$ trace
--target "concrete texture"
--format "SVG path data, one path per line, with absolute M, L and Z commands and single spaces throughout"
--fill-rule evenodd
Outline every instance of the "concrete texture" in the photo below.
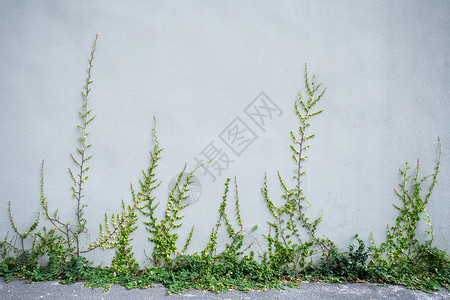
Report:
M 359 299 L 385 299 L 408 300 L 416 299 L 419 300 L 438 300 L 450 299 L 450 291 L 443 289 L 436 293 L 428 293 L 412 290 L 399 286 L 380 286 L 373 284 L 364 284 L 360 283 L 350 284 L 342 284 L 308 283 L 304 284 L 298 289 L 287 288 L 286 290 L 254 291 L 246 293 L 237 291 L 233 291 L 221 293 L 215 293 L 206 291 L 190 290 L 182 294 L 167 295 L 167 290 L 161 286 L 143 290 L 139 289 L 126 290 L 123 286 L 114 286 L 107 293 L 103 293 L 103 289 L 93 289 L 83 287 L 83 283 L 76 283 L 68 286 L 62 285 L 57 282 L 42 282 L 30 284 L 20 281 L 16 281 L 6 284 L 3 279 L 0 282 L 0 294 L 2 299 L 67 299 L 198 299 L 220 299 L 239 300 L 256 299 L 260 300 L 267 299 L 302 299 L 315 300 L 332 299 L 336 300 Z
M 400 182 L 399 170 L 407 160 L 413 164 L 420 158 L 424 174 L 432 173 L 437 155 L 437 136 L 442 142 L 441 172 L 428 209 L 433 220 L 436 245 L 444 249 L 450 247 L 450 121 L 449 117 L 450 1 L 260 1 L 215 1 L 110 1 L 2 1 L 0 8 L 0 140 L 0 237 L 9 230 L 7 207 L 10 200 L 17 227 L 26 230 L 39 207 L 40 164 L 45 159 L 45 189 L 51 210 L 59 209 L 63 218 L 72 218 L 74 211 L 68 167 L 73 167 L 68 153 L 75 153 L 78 134 L 76 127 L 89 54 L 96 32 L 99 38 L 93 73 L 94 81 L 90 104 L 97 116 L 90 129 L 92 147 L 91 173 L 85 189 L 89 237 L 93 240 L 104 214 L 121 211 L 120 200 L 130 200 L 130 183 L 137 184 L 142 169 L 147 167 L 151 142 L 152 115 L 158 118 L 160 140 L 164 150 L 158 173 L 162 183 L 157 196 L 163 207 L 170 181 L 187 162 L 190 170 L 200 161 L 207 161 L 208 150 L 218 150 L 222 159 L 211 166 L 209 174 L 202 168 L 195 174 L 199 181 L 194 203 L 185 210 L 184 226 L 179 235 L 183 244 L 192 224 L 196 225 L 190 252 L 203 250 L 216 219 L 226 177 L 238 177 L 245 228 L 249 230 L 257 223 L 260 227 L 246 243 L 261 242 L 268 216 L 260 190 L 267 170 L 274 202 L 281 204 L 280 189 L 275 176 L 278 169 L 288 182 L 294 167 L 291 159 L 289 131 L 298 128 L 293 106 L 298 90 L 304 90 L 304 63 L 329 87 L 320 107 L 326 111 L 311 123 L 311 132 L 317 135 L 311 143 L 304 188 L 312 207 L 307 211 L 312 217 L 324 214 L 319 235 L 326 235 L 345 248 L 356 232 L 366 241 L 372 231 L 378 243 L 384 241 L 386 225 L 395 221 L 396 211 L 392 206 L 397 200 L 392 188 Z M 152 249 L 142 225 L 135 233 L 134 251 L 142 264 Z M 236 148 L 228 141 L 226 129 L 245 128 L 249 142 Z M 109 264 L 110 252 L 97 251 L 89 257 L 104 265 Z M 255 107 L 266 113 L 262 118 L 252 118 Z

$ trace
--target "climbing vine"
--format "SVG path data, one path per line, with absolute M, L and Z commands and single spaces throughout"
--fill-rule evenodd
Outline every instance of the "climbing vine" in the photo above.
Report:
M 290 147 L 293 153 L 292 157 L 295 163 L 294 174 L 295 186 L 289 189 L 278 171 L 278 178 L 284 193 L 281 197 L 285 200 L 283 206 L 277 207 L 271 199 L 269 192 L 268 179 L 266 174 L 262 191 L 268 208 L 275 221 L 268 221 L 270 232 L 266 237 L 268 241 L 268 250 L 264 257 L 265 261 L 277 267 L 291 267 L 296 270 L 305 268 L 307 258 L 319 252 L 327 255 L 335 246 L 329 239 L 317 237 L 317 229 L 322 219 L 322 215 L 312 221 L 306 214 L 306 207 L 311 205 L 306 198 L 302 184 L 302 178 L 307 174 L 303 163 L 309 158 L 305 154 L 310 147 L 309 141 L 314 138 L 315 134 L 308 133 L 311 119 L 321 114 L 324 110 L 317 110 L 316 106 L 322 99 L 327 89 L 322 87 L 324 83 L 317 83 L 315 74 L 310 81 L 308 74 L 307 66 L 305 64 L 305 84 L 307 92 L 306 100 L 299 91 L 298 100 L 294 104 L 294 109 L 300 123 L 298 133 L 290 132 L 292 143 Z M 302 230 L 307 232 L 305 236 L 301 236 Z
M 294 165 L 293 186 L 278 173 L 278 180 L 282 190 L 283 205 L 277 207 L 272 198 L 266 173 L 261 193 L 271 217 L 268 221 L 268 232 L 257 238 L 253 236 L 258 224 L 249 232 L 244 229 L 237 179 L 228 178 L 224 184 L 224 193 L 218 204 L 218 220 L 211 230 L 209 241 L 202 251 L 187 254 L 195 232 L 194 224 L 183 240 L 183 247 L 178 247 L 185 209 L 195 170 L 189 171 L 185 164 L 165 202 L 156 200 L 156 191 L 161 183 L 156 172 L 163 150 L 160 146 L 155 117 L 153 129 L 154 148 L 150 153 L 149 165 L 136 186 L 130 185 L 131 199 L 122 201 L 122 211 L 106 215 L 99 227 L 99 237 L 87 242 L 87 221 L 84 216 L 87 205 L 84 199 L 92 145 L 88 142 L 89 126 L 96 116 L 90 107 L 90 94 L 93 82 L 92 71 L 98 36 L 96 36 L 89 60 L 88 74 L 82 93 L 83 104 L 79 113 L 79 146 L 70 157 L 76 168 L 69 168 L 69 174 L 73 183 L 72 194 L 75 204 L 75 216 L 67 221 L 60 218 L 59 210 L 51 211 L 45 194 L 44 175 L 44 161 L 41 167 L 40 198 L 41 210 L 26 231 L 21 232 L 15 224 L 12 204 L 7 205 L 12 234 L 0 242 L 0 275 L 8 281 L 18 278 L 33 281 L 61 279 L 66 284 L 81 280 L 91 287 L 104 287 L 106 292 L 113 284 L 120 284 L 128 288 L 147 288 L 156 283 L 163 283 L 170 293 L 179 293 L 191 288 L 204 289 L 220 292 L 232 289 L 244 290 L 295 287 L 305 281 L 349 282 L 360 281 L 402 284 L 412 288 L 433 291 L 443 286 L 449 288 L 450 278 L 450 260 L 448 254 L 433 245 L 434 236 L 431 218 L 425 211 L 437 182 L 440 164 L 441 146 L 438 139 L 439 152 L 435 170 L 431 175 L 420 177 L 421 166 L 418 160 L 414 174 L 410 175 L 411 168 L 408 162 L 400 172 L 403 180 L 395 192 L 401 203 L 393 205 L 398 213 L 394 225 L 388 225 L 386 241 L 378 245 L 372 235 L 370 248 L 356 235 L 357 246 L 351 243 L 347 251 L 342 251 L 328 238 L 318 236 L 317 231 L 323 216 L 311 218 L 308 212 L 309 203 L 302 180 L 306 174 L 305 162 L 315 134 L 310 132 L 311 121 L 323 113 L 318 107 L 327 90 L 318 82 L 315 75 L 310 77 L 305 64 L 305 97 L 301 92 L 294 104 L 294 110 L 299 122 L 298 130 L 290 132 L 292 154 Z M 151 264 L 142 269 L 133 252 L 134 233 L 140 225 L 144 226 L 152 247 L 148 251 Z M 114 250 L 114 256 L 109 267 L 94 267 L 83 254 L 97 249 Z M 252 243 L 245 243 L 248 236 L 255 240 L 262 238 L 268 242 L 259 259 L 251 249 Z M 428 240 L 424 241 L 418 238 L 417 230 L 420 220 L 429 225 Z M 314 265 L 309 258 L 320 253 L 322 259 Z M 219 238 L 221 228 L 226 234 L 226 242 Z M 164 207 L 162 218 L 158 217 L 157 210 Z M 229 202 L 234 189 L 234 206 Z M 424 195 L 424 185 L 428 184 Z

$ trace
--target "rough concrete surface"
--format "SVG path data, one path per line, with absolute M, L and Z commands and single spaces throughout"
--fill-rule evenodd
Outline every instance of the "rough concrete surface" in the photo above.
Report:
M 224 293 L 216 293 L 204 291 L 192 290 L 180 295 L 168 295 L 166 289 L 159 285 L 153 288 L 143 290 L 139 289 L 127 290 L 123 286 L 114 285 L 108 293 L 103 293 L 103 289 L 99 289 L 85 288 L 81 282 L 70 285 L 62 285 L 55 281 L 49 282 L 27 283 L 23 281 L 14 281 L 10 283 L 6 283 L 4 279 L 0 279 L 0 299 L 121 299 L 184 299 L 188 298 L 213 299 L 306 299 L 310 300 L 319 299 L 332 299 L 336 300 L 351 299 L 416 299 L 425 300 L 450 299 L 450 292 L 446 289 L 442 289 L 438 292 L 434 294 L 411 290 L 401 286 L 382 286 L 374 284 L 357 283 L 349 284 L 305 283 L 298 289 L 287 288 L 286 290 L 254 291 L 246 293 L 238 291 L 232 291 Z

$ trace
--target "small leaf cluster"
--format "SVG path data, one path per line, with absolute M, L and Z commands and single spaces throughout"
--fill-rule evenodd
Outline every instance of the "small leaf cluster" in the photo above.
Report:
M 372 255 L 371 250 L 365 244 L 363 240 L 359 239 L 358 235 L 354 236 L 358 242 L 358 246 L 355 250 L 355 244 L 350 244 L 347 252 L 341 252 L 336 248 L 332 250 L 326 259 L 322 258 L 318 266 L 309 266 L 305 271 L 306 274 L 320 278 L 326 278 L 328 279 L 339 278 L 339 280 L 344 282 L 362 280 L 366 281 L 374 279 L 374 276 L 368 262 Z

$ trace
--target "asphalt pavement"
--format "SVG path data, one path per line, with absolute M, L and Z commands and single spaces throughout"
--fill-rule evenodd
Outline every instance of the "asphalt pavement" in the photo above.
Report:
M 103 289 L 99 288 L 95 289 L 83 287 L 84 283 L 80 282 L 70 285 L 61 285 L 57 281 L 47 282 L 27 283 L 23 281 L 13 281 L 7 284 L 4 279 L 0 277 L 0 300 L 17 299 L 23 300 L 32 299 L 123 299 L 129 300 L 134 299 L 223 299 L 235 300 L 240 299 L 256 299 L 260 300 L 269 299 L 303 299 L 314 300 L 331 299 L 335 300 L 354 299 L 396 299 L 405 300 L 416 299 L 425 300 L 450 299 L 450 292 L 443 287 L 438 293 L 429 293 L 411 290 L 401 286 L 382 286 L 374 284 L 359 283 L 345 284 L 309 283 L 302 284 L 299 289 L 286 288 L 286 290 L 254 291 L 247 292 L 233 291 L 222 293 L 194 290 L 190 290 L 180 295 L 176 294 L 168 295 L 166 289 L 160 285 L 147 289 L 136 289 L 128 290 L 118 285 L 113 286 L 110 291 L 103 293 Z

